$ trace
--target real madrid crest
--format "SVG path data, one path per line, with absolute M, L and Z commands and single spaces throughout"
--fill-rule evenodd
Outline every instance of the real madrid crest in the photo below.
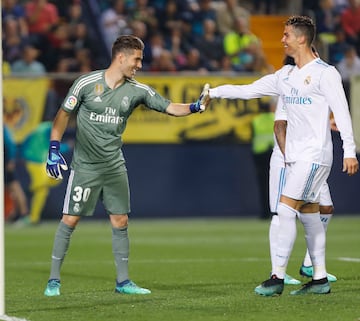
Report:
M 311 82 L 311 76 L 307 76 L 304 81 L 305 86 L 306 85 L 309 85 Z
M 94 92 L 96 96 L 100 96 L 104 91 L 104 87 L 103 84 L 99 83 L 96 83 L 94 88 Z

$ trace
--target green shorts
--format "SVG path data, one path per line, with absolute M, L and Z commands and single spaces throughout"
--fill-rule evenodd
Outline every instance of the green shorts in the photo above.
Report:
M 63 212 L 65 214 L 81 216 L 92 216 L 99 199 L 106 209 L 107 214 L 126 214 L 130 213 L 130 196 L 128 180 L 128 176 L 126 171 L 118 174 L 106 174 L 100 173 L 82 172 L 71 170 L 69 178 L 64 201 Z

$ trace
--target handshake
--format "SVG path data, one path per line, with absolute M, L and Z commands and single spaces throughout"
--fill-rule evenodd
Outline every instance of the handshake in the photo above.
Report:
M 205 111 L 210 102 L 210 98 L 209 93 L 210 86 L 207 82 L 207 84 L 205 84 L 201 93 L 198 100 L 195 102 L 190 104 L 190 110 L 192 113 L 201 112 Z

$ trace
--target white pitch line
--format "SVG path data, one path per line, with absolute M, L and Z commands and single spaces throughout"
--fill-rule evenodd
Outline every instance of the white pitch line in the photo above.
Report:
M 344 257 L 341 257 L 337 258 L 341 261 L 352 262 L 359 262 L 360 264 L 360 258 L 356 258 Z
M 0 315 L 0 320 L 7 321 L 30 321 L 22 318 L 13 317 L 5 315 Z

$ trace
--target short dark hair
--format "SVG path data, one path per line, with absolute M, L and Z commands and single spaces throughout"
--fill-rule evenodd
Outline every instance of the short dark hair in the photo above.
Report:
M 131 52 L 134 50 L 144 50 L 144 44 L 142 40 L 138 37 L 131 35 L 122 35 L 117 38 L 113 44 L 112 49 L 112 60 L 114 59 L 119 52 Z
M 286 26 L 291 26 L 295 29 L 299 31 L 300 33 L 306 37 L 307 43 L 309 47 L 311 46 L 315 38 L 316 31 L 316 27 L 313 21 L 310 17 L 306 16 L 291 16 L 285 23 Z

